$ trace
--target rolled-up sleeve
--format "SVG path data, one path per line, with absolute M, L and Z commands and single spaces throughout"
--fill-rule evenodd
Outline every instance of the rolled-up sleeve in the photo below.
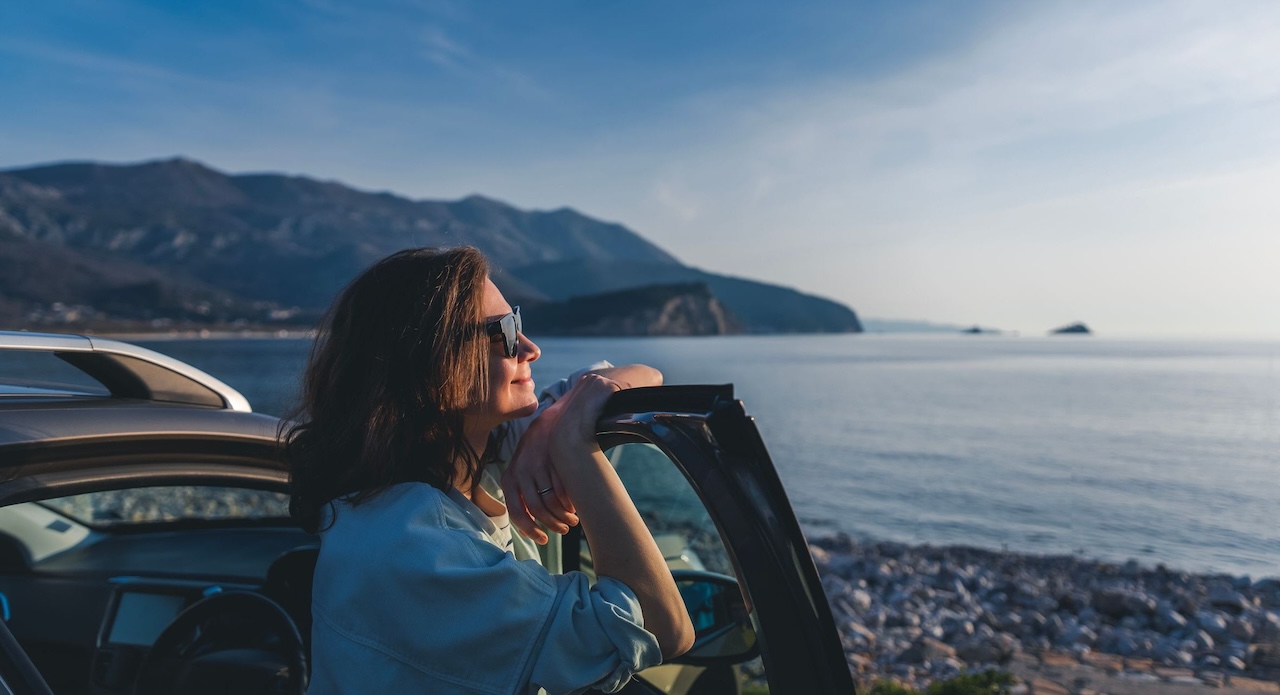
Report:
M 558 599 L 547 622 L 544 638 L 536 656 L 530 682 L 542 687 L 549 693 L 577 693 L 591 687 L 610 693 L 620 690 L 635 672 L 661 662 L 661 652 L 656 638 L 644 628 L 641 608 L 633 592 L 624 583 L 605 577 L 590 587 L 584 574 L 574 572 L 556 577 Z

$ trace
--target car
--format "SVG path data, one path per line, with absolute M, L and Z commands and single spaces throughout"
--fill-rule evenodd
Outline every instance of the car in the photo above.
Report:
M 278 419 L 255 412 L 237 391 L 188 364 L 128 343 L 88 336 L 0 332 L 0 613 L 0 678 L 12 693 L 109 694 L 265 692 L 306 693 L 311 581 L 319 539 L 297 528 L 288 517 L 288 476 L 277 442 Z M 691 695 L 748 692 L 853 694 L 852 676 L 808 546 L 752 418 L 728 385 L 635 388 L 613 395 L 598 426 L 598 437 L 663 550 L 695 624 L 696 644 L 685 656 L 639 673 L 622 692 Z M 592 571 L 590 547 L 576 530 L 562 539 L 562 570 Z

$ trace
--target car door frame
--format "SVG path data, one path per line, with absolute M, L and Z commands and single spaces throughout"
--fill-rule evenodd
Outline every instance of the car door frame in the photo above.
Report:
M 833 617 L 807 543 L 760 434 L 741 401 L 734 399 L 732 386 L 667 386 L 624 390 L 611 396 L 596 430 L 602 447 L 638 440 L 658 446 L 677 467 L 709 512 L 736 574 L 755 627 L 770 689 L 775 692 L 819 692 L 837 695 L 856 691 Z M 568 547 L 563 555 L 569 562 L 578 560 L 576 548 Z

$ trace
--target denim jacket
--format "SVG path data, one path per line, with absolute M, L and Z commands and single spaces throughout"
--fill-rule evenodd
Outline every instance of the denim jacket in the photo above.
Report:
M 362 693 L 517 694 L 536 693 L 540 687 L 553 695 L 580 692 L 591 687 L 612 693 L 624 686 L 633 673 L 661 661 L 657 639 L 643 628 L 642 612 L 632 590 L 617 580 L 602 577 L 592 586 L 582 573 L 551 574 L 535 559 L 517 560 L 506 516 L 491 519 L 455 489 L 446 493 L 423 483 L 401 483 L 358 505 L 336 501 L 333 522 L 323 533 L 313 587 L 312 674 L 309 695 Z

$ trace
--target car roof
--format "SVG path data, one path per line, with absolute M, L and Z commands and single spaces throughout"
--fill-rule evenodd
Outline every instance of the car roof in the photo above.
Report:
M 188 364 L 162 354 L 124 342 L 87 336 L 0 331 L 0 353 L 44 354 L 64 370 L 70 365 L 94 386 L 74 385 L 23 384 L 23 375 L 0 375 L 0 449 L 64 444 L 94 440 L 133 440 L 163 438 L 237 439 L 270 445 L 276 438 L 278 418 L 253 413 L 247 399 L 226 384 Z
M 239 392 L 212 376 L 190 365 L 160 353 L 120 341 L 80 335 L 0 331 L 0 352 L 18 352 L 44 354 L 69 365 L 98 384 L 100 388 L 78 392 L 75 388 L 63 386 L 44 388 L 18 383 L 0 373 L 0 397 L 36 398 L 40 397 L 61 398 L 76 395 L 100 398 L 104 393 L 112 398 L 153 401 L 207 406 L 234 411 L 251 412 L 251 405 Z

